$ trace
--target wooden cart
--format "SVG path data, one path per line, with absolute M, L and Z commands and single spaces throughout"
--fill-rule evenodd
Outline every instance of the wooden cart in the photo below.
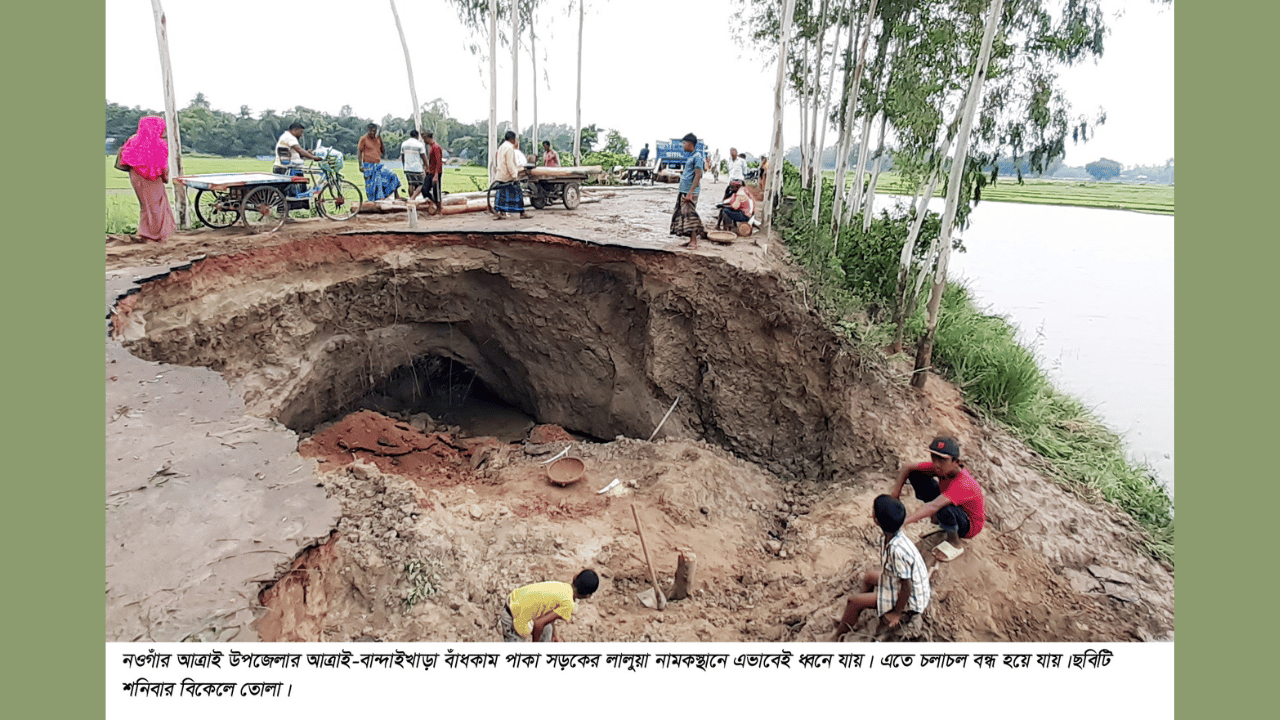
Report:
M 321 176 L 313 187 L 308 189 L 309 177 L 260 172 L 205 174 L 181 176 L 173 180 L 198 191 L 195 200 L 196 213 L 201 222 L 212 228 L 226 228 L 238 222 L 258 232 L 269 232 L 283 225 L 289 211 L 314 207 L 321 215 L 334 220 L 346 220 L 358 213 L 363 195 L 354 184 L 339 178 L 334 170 L 327 173 L 311 172 Z

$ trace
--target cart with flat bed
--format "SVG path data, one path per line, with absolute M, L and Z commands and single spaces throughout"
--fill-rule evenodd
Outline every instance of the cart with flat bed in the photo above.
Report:
M 561 167 L 527 166 L 520 180 L 514 181 L 521 183 L 523 192 L 528 195 L 531 205 L 536 209 L 541 210 L 555 203 L 562 203 L 566 209 L 573 210 L 580 205 L 580 186 L 593 174 L 598 174 L 602 172 L 601 166 L 567 166 Z M 488 208 L 491 213 L 494 209 L 497 187 L 503 183 L 495 182 L 490 187 L 488 193 Z
M 223 173 L 179 176 L 174 181 L 197 191 L 195 202 L 196 215 L 204 225 L 214 228 L 226 228 L 238 222 L 256 232 L 271 232 L 283 224 L 289 211 L 313 208 L 321 215 L 332 220 L 348 220 L 358 213 L 364 197 L 357 186 L 339 176 L 340 160 L 332 163 L 323 159 L 315 166 L 300 169 L 317 179 L 313 187 L 307 187 L 311 179 L 305 175 L 286 175 L 269 172 Z

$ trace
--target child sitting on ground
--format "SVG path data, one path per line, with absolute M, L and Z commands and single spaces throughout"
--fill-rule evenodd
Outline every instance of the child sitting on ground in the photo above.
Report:
M 881 570 L 864 573 L 859 593 L 848 598 L 845 610 L 832 641 L 838 641 L 841 636 L 852 629 L 864 609 L 874 608 L 882 624 L 888 627 L 897 627 L 903 619 L 908 619 L 924 611 L 930 600 L 929 571 L 917 548 L 900 530 L 907 516 L 905 507 L 899 499 L 886 495 L 881 495 L 874 499 L 872 516 L 884 534 L 881 556 Z

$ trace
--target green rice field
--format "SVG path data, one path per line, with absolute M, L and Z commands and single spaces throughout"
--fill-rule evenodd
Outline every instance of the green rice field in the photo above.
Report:
M 113 168 L 115 155 L 107 155 L 105 159 L 105 233 L 136 233 L 139 207 L 127 174 Z M 183 156 L 183 171 L 185 175 L 240 172 L 270 172 L 272 162 L 248 157 L 235 158 Z M 487 171 L 485 167 L 469 166 L 445 167 L 441 177 L 444 193 L 468 192 L 487 188 Z M 342 169 L 342 176 L 364 191 L 364 179 L 357 163 L 347 162 Z M 396 170 L 395 174 L 401 179 L 402 190 L 408 187 L 402 171 Z M 194 202 L 194 191 L 188 193 L 188 202 Z M 198 223 L 193 211 L 192 222 Z
M 1166 215 L 1174 215 L 1174 185 L 1146 185 L 1070 180 L 1025 179 L 1021 186 L 1012 178 L 998 178 L 997 183 L 982 189 L 982 201 L 1076 206 L 1092 208 L 1125 210 Z M 895 173 L 885 173 L 879 177 L 876 186 L 878 194 L 912 195 L 914 191 Z M 852 183 L 852 178 L 847 176 L 846 187 Z M 827 172 L 827 178 L 834 178 L 834 172 Z

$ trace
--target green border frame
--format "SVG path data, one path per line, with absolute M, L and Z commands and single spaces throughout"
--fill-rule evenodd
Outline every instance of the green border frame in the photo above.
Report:
M 99 718 L 105 714 L 104 608 L 103 603 L 105 522 L 102 501 L 105 451 L 103 369 L 104 305 L 101 207 L 95 194 L 80 194 L 76 180 L 98 166 L 105 46 L 102 3 L 74 0 L 68 3 L 21 3 L 5 8 L 8 35 L 2 49 L 6 74 L 7 196 L 13 198 L 5 242 L 6 351 L 4 360 L 7 462 L 4 505 L 8 575 L 6 605 L 15 663 L 6 716 Z
M 1217 717 L 1272 705 L 1263 701 L 1275 666 L 1264 650 L 1275 631 L 1268 620 L 1274 582 L 1265 571 L 1276 562 L 1264 552 L 1275 535 L 1250 522 L 1244 509 L 1263 501 L 1253 493 L 1269 466 L 1246 467 L 1245 458 L 1266 457 L 1275 420 L 1267 417 L 1270 367 L 1265 364 L 1270 330 L 1255 314 L 1277 305 L 1273 290 L 1276 237 L 1269 142 L 1277 128 L 1274 39 L 1280 8 L 1275 3 L 1234 1 L 1222 3 L 1184 3 L 1175 21 L 1177 117 L 1184 180 L 1176 220 L 1177 417 L 1180 515 L 1177 597 L 1177 709 L 1187 717 Z

